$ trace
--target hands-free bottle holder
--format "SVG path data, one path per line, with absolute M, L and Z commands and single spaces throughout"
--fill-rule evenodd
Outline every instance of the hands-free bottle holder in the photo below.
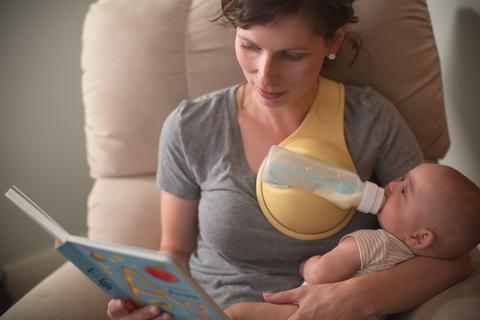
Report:
M 265 160 L 258 172 L 256 188 L 259 205 L 267 220 L 279 231 L 293 238 L 304 240 L 316 240 L 332 236 L 345 227 L 351 220 L 357 209 L 340 209 L 324 198 L 310 192 L 292 188 L 280 188 L 263 182 L 261 178 Z M 356 171 L 344 139 L 344 88 L 342 84 L 320 77 L 319 79 L 317 95 L 313 104 L 302 123 L 293 134 L 278 145 L 294 152 L 352 171 Z

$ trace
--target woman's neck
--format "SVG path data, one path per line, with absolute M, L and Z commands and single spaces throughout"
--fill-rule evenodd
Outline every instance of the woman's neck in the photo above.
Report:
M 243 116 L 252 117 L 260 124 L 265 127 L 269 128 L 274 132 L 285 135 L 289 135 L 299 127 L 312 105 L 316 96 L 317 88 L 317 82 L 310 88 L 309 88 L 301 98 L 286 104 L 269 106 L 261 103 L 254 92 L 254 88 L 249 84 L 243 85 L 239 94 L 240 109 L 239 114 L 243 113 Z

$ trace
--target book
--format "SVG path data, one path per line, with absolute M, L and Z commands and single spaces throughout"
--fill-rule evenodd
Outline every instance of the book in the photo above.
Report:
M 183 320 L 199 319 L 204 320 L 223 320 L 228 318 L 216 304 L 173 256 L 169 254 L 121 244 L 108 243 L 71 235 L 20 190 L 13 185 L 4 195 L 52 236 L 56 239 L 56 249 L 68 259 L 99 287 L 112 298 L 125 300 L 129 313 L 139 307 L 151 304 L 172 314 L 174 319 Z

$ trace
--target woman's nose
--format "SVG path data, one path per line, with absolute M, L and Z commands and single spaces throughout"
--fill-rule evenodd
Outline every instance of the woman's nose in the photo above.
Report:
M 259 62 L 258 69 L 258 75 L 260 83 L 262 86 L 267 87 L 273 83 L 275 79 L 275 68 L 274 61 L 273 57 L 272 57 L 267 54 L 265 54 L 261 59 Z

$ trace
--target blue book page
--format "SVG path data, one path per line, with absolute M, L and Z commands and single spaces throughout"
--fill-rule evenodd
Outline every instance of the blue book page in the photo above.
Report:
M 123 250 L 116 250 L 101 248 L 106 246 L 91 245 L 83 243 L 90 241 L 85 239 L 82 243 L 67 241 L 57 249 L 64 255 L 111 297 L 128 300 L 129 309 L 152 304 L 174 315 L 174 319 L 183 320 L 199 319 L 204 320 L 228 319 L 219 308 L 187 274 L 183 270 L 179 269 L 175 262 L 167 255 L 156 253 L 154 259 L 144 257 L 140 254 L 135 256 L 127 253 Z

